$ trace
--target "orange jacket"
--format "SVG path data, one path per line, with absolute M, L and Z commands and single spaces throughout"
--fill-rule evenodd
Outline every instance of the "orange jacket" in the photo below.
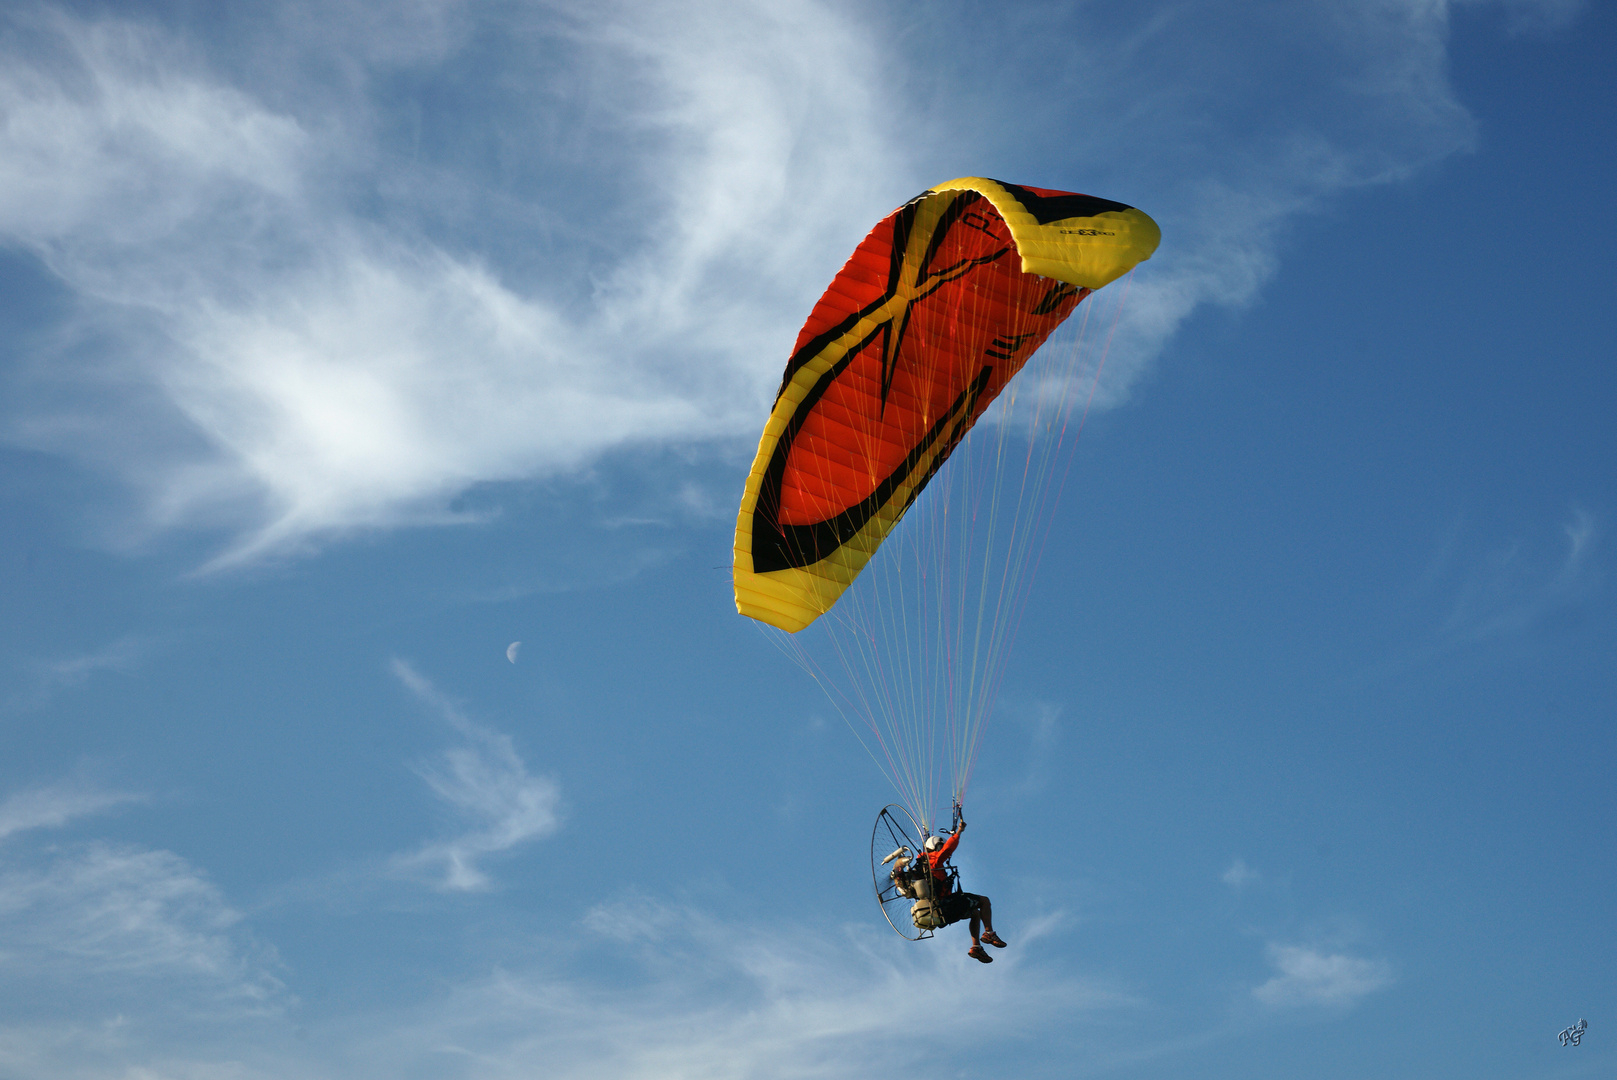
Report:
M 947 872 L 944 865 L 957 847 L 961 834 L 957 828 L 936 851 L 923 852 L 935 880 L 941 888 L 935 886 L 935 894 L 944 895 L 948 892 L 950 885 Z

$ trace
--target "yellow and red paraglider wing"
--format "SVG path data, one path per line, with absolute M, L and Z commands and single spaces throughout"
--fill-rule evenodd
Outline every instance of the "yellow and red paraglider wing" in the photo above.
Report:
M 970 178 L 934 188 L 883 219 L 862 242 L 815 307 L 798 338 L 748 480 L 737 523 L 734 570 L 736 602 L 739 612 L 795 633 L 831 607 L 999 391 L 1087 293 L 1125 272 L 1156 247 L 1156 226 L 1138 209 L 1090 197 Z

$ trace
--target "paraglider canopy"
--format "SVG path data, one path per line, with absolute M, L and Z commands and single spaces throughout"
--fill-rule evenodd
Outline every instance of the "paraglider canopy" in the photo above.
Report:
M 981 178 L 961 178 L 930 189 L 878 223 L 836 277 L 800 332 L 748 478 L 738 516 L 734 552 L 734 589 L 738 611 L 789 632 L 799 631 L 832 607 L 987 406 L 1084 296 L 1127 272 L 1153 253 L 1161 234 L 1147 214 L 1121 203 L 1075 193 L 1025 187 Z

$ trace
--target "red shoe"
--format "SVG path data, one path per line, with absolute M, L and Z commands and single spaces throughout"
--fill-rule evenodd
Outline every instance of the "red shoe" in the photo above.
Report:
M 992 931 L 984 932 L 980 937 L 980 941 L 999 948 L 1003 948 L 1007 946 L 1006 942 L 1000 938 Z
M 993 962 L 993 958 L 982 948 L 980 944 L 974 944 L 968 951 L 968 955 L 984 963 L 989 963 Z

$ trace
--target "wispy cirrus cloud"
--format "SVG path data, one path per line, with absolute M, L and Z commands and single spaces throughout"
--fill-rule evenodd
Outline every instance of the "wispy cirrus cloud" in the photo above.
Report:
M 684 978 L 674 971 L 663 975 L 645 999 L 586 994 L 587 1012 L 575 1013 L 524 980 L 500 978 L 470 989 L 449 1030 L 483 1027 L 479 1016 L 523 1017 L 545 1033 L 506 1051 L 515 1069 L 548 1063 L 555 1076 L 584 1077 L 607 1071 L 630 1078 L 695 1075 L 828 1077 L 855 1076 L 916 1063 L 917 1047 L 900 1033 L 924 1029 L 941 1015 L 971 1014 L 983 1039 L 1008 1038 L 1045 1028 L 1049 1023 L 1130 1006 L 1130 996 L 1100 982 L 1021 968 L 1012 952 L 998 954 L 1008 970 L 992 978 L 958 949 L 901 957 L 862 948 L 857 938 L 842 944 L 815 934 L 804 940 L 709 923 L 675 913 L 679 946 L 709 957 L 715 965 L 694 978 L 709 988 L 704 994 L 677 991 Z M 931 1052 L 935 1064 L 973 1058 L 970 1048 L 938 1045 Z M 723 989 L 711 992 L 715 974 Z
M 1124 989 L 1043 963 L 1021 937 L 988 969 L 965 957 L 962 949 L 892 947 L 872 931 L 799 924 L 789 935 L 774 926 L 721 920 L 708 911 L 629 895 L 605 901 L 565 934 L 545 962 L 512 964 L 448 980 L 442 992 L 413 1003 L 301 1017 L 297 1037 L 289 1037 L 287 1016 L 266 1013 L 168 1032 L 140 1022 L 150 1006 L 130 1000 L 131 1031 L 78 1024 L 67 1039 L 58 1028 L 26 1023 L 0 1027 L 0 1060 L 33 1077 L 121 1077 L 145 1068 L 161 1075 L 385 1078 L 429 1066 L 450 1075 L 471 1065 L 480 1076 L 549 1076 L 561 1080 L 780 1076 L 829 1080 L 870 1076 L 873 1070 L 990 1067 L 1003 1048 L 1035 1035 L 1050 1044 L 1083 1045 L 1086 1023 L 1139 1011 L 1144 1003 Z M 972 1016 L 972 1038 L 918 1043 L 913 1034 L 955 1014 Z M 625 927 L 653 925 L 650 937 Z M 605 972 L 635 972 L 627 983 Z
M 136 670 L 152 650 L 153 644 L 150 640 L 133 636 L 124 636 L 100 648 L 75 654 L 31 661 L 26 664 L 33 685 L 11 698 L 10 705 L 27 708 L 41 705 L 58 692 L 80 686 L 99 674 L 106 672 L 127 674 Z
M 0 842 L 12 835 L 39 828 L 58 828 L 78 818 L 90 816 L 121 804 L 144 801 L 144 797 L 137 794 L 106 789 L 81 776 L 11 793 L 0 804 Z
M 1587 6 L 1584 0 L 1459 0 L 1458 7 L 1485 8 L 1494 7 L 1502 10 L 1508 19 L 1512 31 L 1521 34 L 1542 34 L 1562 30 L 1574 22 Z
M 769 927 L 718 920 L 707 912 L 631 894 L 603 902 L 585 916 L 584 925 L 600 937 L 587 954 L 641 965 L 642 976 L 630 987 L 601 985 L 589 978 L 559 982 L 536 971 L 502 971 L 463 985 L 410 1028 L 414 1032 L 402 1046 L 391 1035 L 374 1040 L 380 1070 L 432 1047 L 460 1047 L 517 1076 L 537 1071 L 560 1078 L 706 1076 L 854 1077 L 897 1068 L 971 1067 L 991 1061 L 997 1043 L 1141 1005 L 1131 994 L 1105 983 L 1037 965 L 1038 952 L 1022 937 L 986 970 L 958 949 L 924 948 L 894 950 L 870 933 L 803 926 L 790 935 Z M 976 1033 L 970 1042 L 918 1046 L 906 1033 L 927 1028 L 942 1016 L 971 1015 Z
M 448 979 L 443 992 L 415 1002 L 301 1018 L 297 1039 L 288 1037 L 286 1018 L 272 1011 L 241 1012 L 175 1033 L 139 1023 L 129 1032 L 78 1025 L 71 1040 L 50 1035 L 56 1028 L 13 1022 L 0 1049 L 40 1078 L 126 1075 L 133 1067 L 207 1076 L 233 1062 L 231 1076 L 389 1077 L 430 1060 L 451 1069 L 472 1061 L 484 1075 L 542 1075 L 572 1080 L 608 1075 L 625 1078 L 785 1076 L 826 1080 L 869 1076 L 872 1071 L 951 1068 L 990 1072 L 1007 1047 L 1032 1037 L 1041 1041 L 1048 1061 L 1070 1061 L 1076 1053 L 1096 1071 L 1189 1052 L 1236 1034 L 1228 1025 L 1142 1048 L 1141 1030 L 1153 1030 L 1155 1005 L 1131 989 L 1045 961 L 1037 939 L 1060 931 L 1059 919 L 1031 924 L 986 968 L 967 958 L 957 939 L 903 946 L 872 927 L 779 926 L 718 918 L 712 912 L 630 891 L 595 905 L 537 961 L 518 961 Z M 1390 965 L 1331 951 L 1275 944 L 1268 951 L 1277 975 L 1251 991 L 1255 1000 L 1274 1009 L 1348 1006 L 1392 983 Z M 917 1043 L 912 1034 L 958 1014 L 972 1017 L 973 1038 Z M 131 1016 L 139 1021 L 151 1007 L 130 997 Z
M 1473 143 L 1475 127 L 1447 81 L 1448 3 L 1084 7 L 996 21 L 871 10 L 825 0 L 728 0 L 695 8 L 659 0 L 633 4 L 417 4 L 384 27 L 358 7 L 335 6 L 315 23 L 293 2 L 250 28 L 165 22 L 166 15 L 87 18 L 48 8 L 9 21 L 0 42 L 0 237 L 35 256 L 79 301 L 72 333 L 15 372 L 7 437 L 116 471 L 140 494 L 146 529 L 212 527 L 232 535 L 215 566 L 261 558 L 354 530 L 453 520 L 452 497 L 478 484 L 571 475 L 613 450 L 697 442 L 742 443 L 756 429 L 792 337 L 817 293 L 871 222 L 929 182 L 964 173 L 998 174 L 1122 198 L 1148 208 L 1165 226 L 1164 248 L 1132 281 L 1094 403 L 1117 404 L 1192 310 L 1248 302 L 1280 265 L 1289 229 L 1345 190 L 1398 180 Z M 1014 59 L 991 84 L 975 77 L 982 49 Z M 1548 0 L 1511 9 L 1565 20 L 1569 5 Z
M 1389 986 L 1394 980 L 1392 968 L 1386 961 L 1360 958 L 1340 953 L 1325 953 L 1309 947 L 1271 943 L 1265 951 L 1277 974 L 1252 990 L 1253 997 L 1264 1004 L 1277 1007 L 1290 1007 L 1308 1005 L 1349 1006 L 1371 993 Z
M 1229 887 L 1238 891 L 1259 880 L 1261 876 L 1258 871 L 1248 866 L 1242 858 L 1236 858 L 1221 876 L 1221 881 Z
M 42 868 L 0 864 L 0 945 L 12 994 L 32 985 L 69 985 L 97 1000 L 138 992 L 140 984 L 185 987 L 184 1008 L 260 1007 L 279 992 L 281 983 L 235 932 L 240 918 L 205 874 L 172 852 L 98 842 L 52 856 Z
M 205 875 L 173 852 L 97 841 L 69 848 L 10 844 L 0 848 L 0 960 L 6 973 L 12 1010 L 32 1008 L 26 989 L 45 985 L 74 987 L 74 999 L 114 997 L 141 983 L 185 984 L 187 1008 L 207 1001 L 263 1003 L 279 991 L 279 983 L 234 931 L 240 918 Z M 0 804 L 0 843 L 39 829 L 59 828 L 121 805 L 145 800 L 137 794 L 103 788 L 83 774 L 11 793 Z
M 149 647 L 147 642 L 131 637 L 123 637 L 102 648 L 88 652 L 40 662 L 39 668 L 46 678 L 56 685 L 74 685 L 100 671 L 128 672 L 137 666 Z
M 11 416 L 12 438 L 117 465 L 143 490 L 151 527 L 227 521 L 245 530 L 222 561 L 243 560 L 342 529 L 447 519 L 446 498 L 476 483 L 556 474 L 581 467 L 609 447 L 739 435 L 768 391 L 790 333 L 773 316 L 806 300 L 807 282 L 834 269 L 828 250 L 886 201 L 891 154 L 868 72 L 881 66 L 847 20 L 819 4 L 734 4 L 692 12 L 676 4 L 554 11 L 513 40 L 529 44 L 506 60 L 518 69 L 556 71 L 538 96 L 516 94 L 466 56 L 452 75 L 429 48 L 371 57 L 375 77 L 420 63 L 419 76 L 473 77 L 472 112 L 557 151 L 531 164 L 556 176 L 515 197 L 456 157 L 424 163 L 377 132 L 397 103 L 354 96 L 347 82 L 245 89 L 219 81 L 202 45 L 150 23 L 51 15 L 13 32 L 0 85 L 0 174 L 20 180 L 0 193 L 0 233 L 37 255 L 63 283 L 95 305 L 113 356 L 77 364 L 83 380 L 130 380 L 151 385 L 191 434 L 127 458 L 129 429 L 97 433 L 101 401 L 85 386 L 76 409 L 40 408 Z M 445 44 L 500 30 L 481 25 L 491 10 L 444 7 L 422 33 Z M 616 176 L 580 175 L 561 140 L 609 146 Z M 468 238 L 529 230 L 543 257 L 475 249 Z M 432 220 L 460 200 L 507 224 L 470 223 L 437 240 Z M 335 47 L 311 38 L 273 43 L 304 51 L 305 75 Z M 380 213 L 332 195 L 379 185 Z M 29 374 L 59 389 L 60 356 Z
M 1473 644 L 1526 631 L 1556 611 L 1570 609 L 1587 600 L 1602 581 L 1596 558 L 1600 530 L 1592 514 L 1575 507 L 1560 528 L 1553 547 L 1545 537 L 1512 541 L 1480 556 L 1462 568 L 1450 542 L 1442 562 L 1460 573 L 1448 611 L 1438 634 L 1449 645 Z M 1427 576 L 1434 582 L 1440 576 L 1441 566 Z
M 464 744 L 445 751 L 439 760 L 421 765 L 417 770 L 432 790 L 465 825 L 465 830 L 447 839 L 430 841 L 412 853 L 394 857 L 394 869 L 410 873 L 430 872 L 447 890 L 468 891 L 488 888 L 491 881 L 478 862 L 553 833 L 561 824 L 561 794 L 558 785 L 549 778 L 532 776 L 508 737 L 472 723 L 427 680 L 403 661 L 395 660 L 391 668 L 400 681 L 463 738 Z

